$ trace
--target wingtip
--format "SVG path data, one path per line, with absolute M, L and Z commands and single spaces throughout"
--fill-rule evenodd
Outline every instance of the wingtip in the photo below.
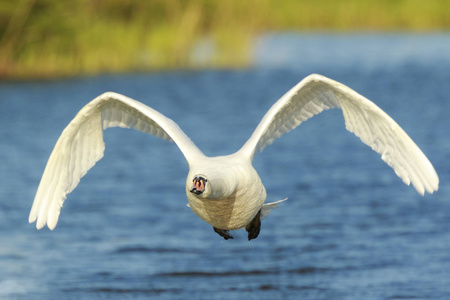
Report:
M 426 186 L 415 187 L 417 192 L 422 196 L 425 196 L 426 192 L 427 193 L 431 195 L 438 191 L 439 187 L 439 182 L 436 182 L 429 186 L 428 185 Z
M 30 224 L 36 221 L 36 216 L 30 214 L 28 220 L 28 221 Z
M 40 230 L 45 227 L 46 224 L 48 228 L 53 231 L 55 229 L 56 225 L 57 224 L 42 223 L 36 222 L 36 229 L 39 230 Z M 30 223 L 32 223 L 31 221 Z
M 47 216 L 40 215 L 38 216 L 34 216 L 28 220 L 32 220 L 33 221 L 29 223 L 36 222 L 36 229 L 39 230 L 40 230 L 48 223 Z
M 48 219 L 47 222 L 47 226 L 50 230 L 54 230 L 58 222 L 59 216 L 59 211 L 55 214 L 50 214 Z
M 46 224 L 42 224 L 38 222 L 36 222 L 36 228 L 37 230 L 41 230 L 45 225 Z
M 433 193 L 438 191 L 439 187 L 439 183 L 436 184 L 436 185 L 431 188 L 427 189 L 427 191 L 429 194 L 433 194 Z
M 33 214 L 30 213 L 28 220 L 29 224 L 36 222 L 36 229 L 38 230 L 42 229 L 45 225 L 46 224 L 41 224 L 38 220 L 37 216 Z

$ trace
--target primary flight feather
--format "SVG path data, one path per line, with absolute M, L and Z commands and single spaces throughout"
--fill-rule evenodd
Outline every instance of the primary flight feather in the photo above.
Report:
M 228 156 L 206 157 L 173 121 L 151 108 L 137 101 L 116 93 L 109 92 L 101 95 L 86 105 L 75 117 L 64 130 L 58 140 L 50 156 L 35 197 L 29 217 L 29 222 L 36 222 L 38 230 L 46 225 L 53 230 L 58 221 L 61 208 L 67 196 L 78 184 L 80 180 L 103 156 L 104 151 L 103 130 L 112 127 L 132 128 L 176 143 L 188 162 L 189 172 L 186 182 L 186 192 L 190 208 L 201 218 L 213 226 L 214 231 L 226 239 L 233 238 L 229 231 L 244 228 L 248 231 L 249 240 L 257 237 L 260 231 L 261 219 L 282 200 L 273 203 L 265 204 L 266 192 L 258 174 L 252 165 L 254 156 L 275 140 L 315 115 L 331 108 L 340 108 L 343 113 L 347 130 L 352 132 L 379 154 L 383 159 L 407 185 L 412 184 L 419 194 L 432 193 L 438 189 L 439 179 L 431 163 L 418 147 L 396 122 L 372 102 L 348 87 L 326 77 L 314 74 L 307 77 L 291 89 L 272 106 L 263 118 L 249 139 L 239 151 Z

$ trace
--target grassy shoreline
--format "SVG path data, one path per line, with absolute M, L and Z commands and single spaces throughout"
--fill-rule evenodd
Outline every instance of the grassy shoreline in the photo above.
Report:
M 24 0 L 18 1 L 0 0 L 0 79 L 51 78 L 131 71 L 201 68 L 207 67 L 216 68 L 245 67 L 249 62 L 249 51 L 253 37 L 264 32 L 310 30 L 347 32 L 362 31 L 403 31 L 412 32 L 447 31 L 450 27 L 450 0 L 379 0 L 375 1 L 357 0 L 308 0 L 300 1 L 252 0 L 242 1 L 234 0 L 224 1 L 202 0 L 183 1 L 175 0 L 156 0 L 152 1 L 122 0 L 97 1 L 81 0 L 64 1 L 54 0 Z M 202 50 L 207 54 L 202 57 Z

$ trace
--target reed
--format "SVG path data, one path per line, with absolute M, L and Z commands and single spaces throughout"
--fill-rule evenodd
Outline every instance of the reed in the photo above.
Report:
M 18 1 L 0 0 L 0 78 L 36 78 L 81 75 L 136 70 L 157 70 L 175 68 L 198 68 L 211 67 L 222 68 L 247 66 L 249 62 L 249 50 L 253 36 L 270 31 L 301 30 L 356 31 L 363 30 L 386 31 L 391 30 L 414 31 L 441 31 L 450 29 L 450 1 L 444 0 L 376 0 L 305 0 L 301 1 L 287 0 L 229 0 L 225 1 L 199 0 L 186 1 L 178 0 L 100 0 L 96 1 L 84 0 L 61 1 L 57 0 L 22 0 Z

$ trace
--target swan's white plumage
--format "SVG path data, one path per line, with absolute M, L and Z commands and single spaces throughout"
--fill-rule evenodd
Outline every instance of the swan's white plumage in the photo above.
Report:
M 85 106 L 75 117 L 65 129 L 58 140 L 51 154 L 41 180 L 29 217 L 29 222 L 37 221 L 36 228 L 42 228 L 46 223 L 51 230 L 56 226 L 61 208 L 66 197 L 78 184 L 80 180 L 95 163 L 103 157 L 105 146 L 103 140 L 103 130 L 113 127 L 133 128 L 176 143 L 188 161 L 191 162 L 203 155 L 194 144 L 173 121 L 147 106 L 139 102 L 119 94 L 108 92 L 98 97 Z
M 229 156 L 210 158 L 205 156 L 174 122 L 146 105 L 122 95 L 109 92 L 98 97 L 89 103 L 78 113 L 61 134 L 51 154 L 41 180 L 29 217 L 29 223 L 36 221 L 38 230 L 46 225 L 51 229 L 56 226 L 62 205 L 67 196 L 78 184 L 80 180 L 86 173 L 104 154 L 103 130 L 112 127 L 132 128 L 176 143 L 188 162 L 190 169 L 189 175 L 202 174 L 206 170 L 211 176 L 210 181 L 215 187 L 215 191 L 208 194 L 223 200 L 222 205 L 229 202 L 231 206 L 220 209 L 204 195 L 199 197 L 189 193 L 188 183 L 192 180 L 188 176 L 186 190 L 190 206 L 196 214 L 211 224 L 225 224 L 222 229 L 234 229 L 244 226 L 262 208 L 263 216 L 267 215 L 270 208 L 275 208 L 279 201 L 262 207 L 267 195 L 258 175 L 251 165 L 254 156 L 275 140 L 318 113 L 331 108 L 342 108 L 346 127 L 374 150 L 380 154 L 382 158 L 406 184 L 412 184 L 421 195 L 427 192 L 432 193 L 438 189 L 439 180 L 434 168 L 422 152 L 403 130 L 385 113 L 373 103 L 346 86 L 320 75 L 310 75 L 289 91 L 271 107 L 244 146 L 236 153 Z M 226 181 L 226 187 L 219 186 Z M 246 208 L 252 211 L 243 213 Z M 226 190 L 226 196 L 220 194 Z
M 241 151 L 253 159 L 255 154 L 263 149 L 285 133 L 292 130 L 305 121 L 323 111 L 332 108 L 342 108 L 347 130 L 351 131 L 375 151 L 381 155 L 383 159 L 408 186 L 411 182 L 421 196 L 425 191 L 432 193 L 438 189 L 439 179 L 432 165 L 419 148 L 394 120 L 372 102 L 348 87 L 340 83 L 320 75 L 310 75 L 303 80 L 289 91 L 270 108 L 246 144 L 242 147 Z

